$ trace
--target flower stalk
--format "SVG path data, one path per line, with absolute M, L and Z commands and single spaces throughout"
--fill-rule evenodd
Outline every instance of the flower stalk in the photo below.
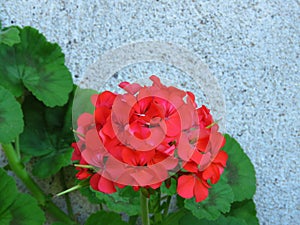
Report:
M 57 219 L 62 222 L 69 225 L 75 224 L 77 224 L 73 221 L 60 209 L 51 201 L 30 176 L 27 172 L 24 166 L 21 162 L 19 157 L 14 148 L 11 144 L 2 144 L 2 147 L 5 154 L 8 160 L 9 165 L 12 170 L 21 180 L 25 185 L 31 193 L 33 197 L 35 197 L 39 204 L 40 205 L 46 209 L 49 213 L 50 214 Z
M 141 210 L 142 224 L 145 225 L 150 225 L 149 214 L 148 198 L 144 196 L 143 191 L 142 193 L 142 188 L 140 191 L 140 204 Z

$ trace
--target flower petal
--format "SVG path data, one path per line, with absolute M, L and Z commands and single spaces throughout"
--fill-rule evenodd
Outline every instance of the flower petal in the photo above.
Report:
M 102 176 L 101 176 L 98 182 L 98 190 L 104 193 L 110 194 L 116 192 L 116 189 L 113 182 L 109 180 Z
M 209 192 L 208 191 L 207 185 L 206 187 L 202 182 L 203 182 L 201 179 L 197 178 L 195 183 L 194 192 L 195 198 L 197 203 L 198 202 L 205 200 L 208 196 Z
M 102 175 L 100 175 L 97 173 L 93 175 L 90 180 L 90 184 L 93 189 L 97 191 L 99 191 L 98 187 L 98 183 L 101 176 Z
M 194 191 L 195 179 L 194 175 L 183 175 L 178 178 L 177 192 L 181 197 L 186 198 L 192 198 L 194 195 Z

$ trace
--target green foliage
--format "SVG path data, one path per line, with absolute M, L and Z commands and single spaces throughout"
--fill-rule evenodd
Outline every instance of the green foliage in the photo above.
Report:
M 92 214 L 88 219 L 85 224 L 86 225 L 104 225 L 102 224 L 109 225 L 124 225 L 128 224 L 123 221 L 122 220 L 120 215 L 116 213 L 110 212 L 99 211 L 99 212 Z
M 243 219 L 247 225 L 259 225 L 259 222 L 256 216 L 256 212 L 255 205 L 253 201 L 254 200 L 246 200 L 242 202 L 236 202 L 233 204 L 232 205 L 230 213 L 228 215 L 232 217 Z
M 8 45 L 8 46 L 12 46 L 20 42 L 19 30 L 15 27 L 11 27 L 6 29 L 1 30 L 1 25 L 0 28 L 0 44 L 2 43 Z
M 183 217 L 188 214 L 192 214 L 186 210 L 187 209 L 182 208 L 176 212 L 171 213 L 166 217 L 164 219 L 159 225 L 180 225 L 180 222 Z M 190 223 L 188 224 L 192 224 L 194 225 L 194 223 Z M 196 219 L 198 220 L 197 217 Z
M 225 176 L 227 177 L 228 183 L 231 187 L 233 191 L 234 195 L 234 201 L 241 201 L 245 199 L 251 199 L 256 191 L 256 184 L 255 171 L 252 163 L 239 144 L 235 139 L 226 134 L 225 136 L 226 140 L 226 145 L 222 148 L 227 152 L 228 156 L 227 166 L 224 171 Z
M 202 219 L 200 220 L 194 216 L 190 213 L 188 214 L 187 214 L 183 217 L 180 220 L 178 225 L 218 225 L 247 225 L 244 220 L 238 218 L 232 217 L 226 217 L 222 215 L 215 220 L 214 221 Z
M 108 209 L 116 213 L 125 213 L 130 216 L 137 215 L 141 212 L 140 211 L 139 192 L 135 192 L 130 186 L 120 189 L 115 193 L 111 194 L 105 194 L 101 192 L 96 192 L 96 197 L 100 200 L 106 205 Z
M 213 185 L 211 189 L 209 190 L 209 194 L 208 198 L 201 202 L 197 203 L 196 203 L 194 198 L 185 200 L 185 208 L 186 208 L 191 211 L 193 215 L 200 219 L 204 218 L 210 220 L 214 220 L 216 219 L 223 213 L 229 212 L 231 203 L 232 203 L 233 199 L 233 193 L 231 187 L 227 184 L 226 183 L 225 179 L 221 179 L 218 183 Z
M 33 95 L 43 102 L 46 105 L 51 107 L 64 105 L 68 99 L 68 95 L 72 90 L 72 78 L 70 73 L 64 63 L 64 55 L 58 45 L 47 42 L 46 38 L 35 29 L 30 27 L 21 28 L 16 27 L 20 34 L 20 43 L 9 46 L 5 44 L 0 44 L 0 78 L 2 85 L 15 95 L 17 97 L 24 95 L 27 88 Z
M 32 171 L 32 173 L 36 176 L 40 178 L 45 178 L 55 174 L 63 167 L 71 164 L 70 160 L 72 155 L 73 149 L 71 148 L 66 148 L 64 149 L 57 149 L 49 154 L 45 156 L 40 158 L 34 165 Z
M 5 193 L 5 195 L 0 195 L 0 203 L 1 201 L 0 210 L 0 225 L 7 225 L 11 224 L 18 225 L 41 225 L 44 223 L 45 219 L 43 211 L 39 208 L 35 199 L 27 194 L 18 193 L 17 190 L 16 185 L 12 177 L 8 176 L 4 170 L 0 168 L 0 193 Z
M 167 182 L 170 182 L 170 184 L 169 188 L 166 187 L 166 183 L 165 182 L 161 185 L 160 189 L 162 194 L 168 195 L 170 196 L 174 196 L 172 195 L 176 194 L 176 185 L 177 187 L 176 180 L 174 179 L 169 178 L 171 179 Z
M 23 115 L 20 104 L 17 101 L 11 93 L 7 90 L 1 86 L 0 87 L 0 125 L 1 123 L 0 130 L 0 142 L 6 144 L 14 140 L 23 130 L 24 125 L 23 120 Z
M 92 190 L 90 186 L 86 187 L 83 187 L 79 189 L 80 193 L 84 196 L 87 197 L 88 201 L 93 204 L 100 204 L 104 202 L 103 200 L 97 198 L 96 195 L 97 192 L 93 191 L 95 190 Z
M 23 107 L 25 123 L 25 127 L 24 131 L 20 137 L 20 141 L 21 151 L 28 156 L 40 158 L 33 164 L 33 174 L 38 177 L 43 178 L 48 177 L 58 172 L 63 166 L 71 165 L 71 155 L 73 150 L 70 146 L 74 137 L 71 128 L 71 117 L 69 113 L 72 103 L 72 101 L 63 107 L 48 108 L 32 96 L 27 96 L 23 104 Z

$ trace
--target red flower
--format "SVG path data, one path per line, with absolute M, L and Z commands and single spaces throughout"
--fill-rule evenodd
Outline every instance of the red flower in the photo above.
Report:
M 94 190 L 109 194 L 116 192 L 116 189 L 114 183 L 110 180 L 109 180 L 97 173 L 96 173 L 91 177 L 90 182 L 91 187 L 94 189 Z
M 208 180 L 210 180 L 212 184 L 213 184 L 217 183 L 220 178 L 220 177 L 224 170 L 225 165 L 226 167 L 226 162 L 228 158 L 228 156 L 226 152 L 222 151 L 220 151 L 211 164 L 204 170 L 202 175 L 203 179 Z
M 78 119 L 77 134 L 79 138 L 77 144 L 73 143 L 74 152 L 71 160 L 75 160 L 84 165 L 90 165 L 92 169 L 78 168 L 77 179 L 90 179 L 90 184 L 93 189 L 105 193 L 114 193 L 117 187 L 121 188 L 128 185 L 132 186 L 135 191 L 141 187 L 157 189 L 172 174 L 177 181 L 177 191 L 179 195 L 185 198 L 195 197 L 197 202 L 203 200 L 208 196 L 209 182 L 214 185 L 219 179 L 226 165 L 227 155 L 224 151 L 220 151 L 225 142 L 224 138 L 218 131 L 218 125 L 214 123 L 213 117 L 205 106 L 197 107 L 194 94 L 190 92 L 186 92 L 172 86 L 168 87 L 162 84 L 157 76 L 151 76 L 152 86 L 142 86 L 136 83 L 122 82 L 119 86 L 127 92 L 123 94 L 117 94 L 107 91 L 91 96 L 91 101 L 95 107 L 94 115 L 83 113 Z M 186 170 L 181 171 L 182 167 Z
M 208 188 L 210 187 L 206 181 L 202 179 L 201 174 L 202 173 L 195 173 L 197 174 L 183 175 L 178 178 L 177 192 L 181 197 L 186 198 L 191 198 L 195 196 L 196 202 L 198 202 L 202 201 L 206 199 L 208 195 Z

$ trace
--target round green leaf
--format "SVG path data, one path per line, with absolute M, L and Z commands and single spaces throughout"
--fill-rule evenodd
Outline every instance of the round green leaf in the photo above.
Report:
M 256 183 L 255 172 L 254 167 L 249 158 L 245 153 L 237 141 L 233 138 L 227 134 L 225 135 L 226 141 L 226 145 L 222 148 L 228 153 L 228 158 L 227 165 L 224 171 L 226 178 L 227 176 L 228 183 L 231 187 L 233 191 L 234 195 L 234 201 L 241 201 L 245 199 L 251 199 L 256 191 Z
M 22 155 L 26 154 L 30 156 L 42 156 L 50 153 L 56 150 L 53 144 L 55 141 L 50 139 L 50 135 L 48 132 L 49 130 L 47 126 L 45 121 L 44 114 L 46 107 L 42 103 L 32 96 L 27 96 L 24 101 L 22 105 L 24 115 L 24 119 L 25 123 L 24 132 L 20 136 L 20 144 L 21 150 L 23 154 Z
M 110 194 L 109 195 L 101 192 L 95 192 L 98 199 L 104 202 L 108 209 L 116 213 L 125 213 L 130 216 L 137 215 L 140 213 L 140 209 L 139 192 L 135 192 L 130 186 L 123 188 L 118 190 L 116 193 Z
M 256 216 L 256 209 L 253 200 L 246 200 L 242 202 L 237 202 L 233 203 L 229 215 L 230 216 L 242 219 L 246 222 L 247 225 L 259 225 L 259 222 L 257 217 Z
M 225 179 L 221 178 L 219 182 L 217 184 L 213 185 L 211 189 L 209 190 L 209 194 L 208 198 L 201 202 L 197 203 L 196 203 L 194 198 L 185 200 L 184 203 L 185 208 L 191 211 L 193 215 L 199 219 L 215 220 L 219 217 L 221 213 L 224 213 L 229 212 L 231 203 L 232 203 L 233 199 L 233 193 L 231 187 L 226 183 Z
M 180 219 L 179 224 L 180 225 L 247 225 L 245 221 L 243 219 L 232 217 L 226 217 L 222 215 L 215 220 L 214 221 L 203 219 L 200 220 L 194 216 L 192 214 L 188 213 Z
M 37 201 L 31 196 L 27 194 L 19 193 L 17 197 L 15 202 L 13 204 L 10 209 L 11 215 L 12 213 L 13 218 L 10 224 L 19 225 L 40 225 L 44 224 L 45 220 L 44 213 L 38 206 Z
M 19 31 L 16 27 L 12 27 L 5 29 L 1 31 L 0 29 L 0 44 L 3 43 L 7 45 L 12 46 L 20 42 Z
M 64 105 L 68 99 L 68 95 L 72 89 L 72 78 L 70 73 L 64 63 L 64 55 L 58 45 L 47 42 L 46 38 L 35 29 L 30 27 L 26 27 L 22 29 L 18 28 L 20 32 L 20 38 L 21 42 L 11 47 L 0 43 L 0 80 L 2 81 L 2 85 L 13 93 L 17 97 L 23 95 L 25 86 L 34 95 L 46 105 L 51 107 Z
M 23 115 L 20 104 L 17 102 L 15 98 L 9 91 L 4 88 L 0 86 L 0 142 L 6 144 L 10 142 L 23 131 L 24 125 L 23 119 Z
M 102 224 L 111 225 L 124 225 L 128 224 L 121 220 L 121 216 L 118 214 L 111 212 L 99 211 L 99 212 L 92 214 L 88 219 L 85 224 L 86 225 L 104 225 Z
M 63 167 L 71 164 L 71 158 L 73 150 L 72 148 L 64 148 L 66 149 L 61 149 L 54 151 L 53 152 L 49 154 L 39 158 L 39 159 L 33 166 L 32 172 L 34 176 L 36 176 L 40 178 L 45 178 L 51 176 L 55 174 Z
M 39 208 L 36 200 L 28 194 L 18 193 L 15 182 L 12 177 L 8 176 L 4 170 L 0 168 L 0 203 L 1 201 L 0 208 L 0 224 L 26 225 L 30 224 L 31 225 L 40 225 L 44 224 L 45 220 L 43 211 Z
M 0 208 L 0 215 L 2 215 L 4 211 L 6 211 L 9 206 L 13 203 L 17 195 L 17 189 L 14 181 L 12 177 L 8 176 L 5 171 L 1 168 L 0 169 L 0 203 L 1 201 Z
M 167 189 L 165 181 L 161 186 L 160 189 L 162 194 L 167 194 L 165 195 L 174 196 L 172 195 L 176 194 L 176 181 L 175 179 L 171 179 L 170 181 L 170 185 Z

